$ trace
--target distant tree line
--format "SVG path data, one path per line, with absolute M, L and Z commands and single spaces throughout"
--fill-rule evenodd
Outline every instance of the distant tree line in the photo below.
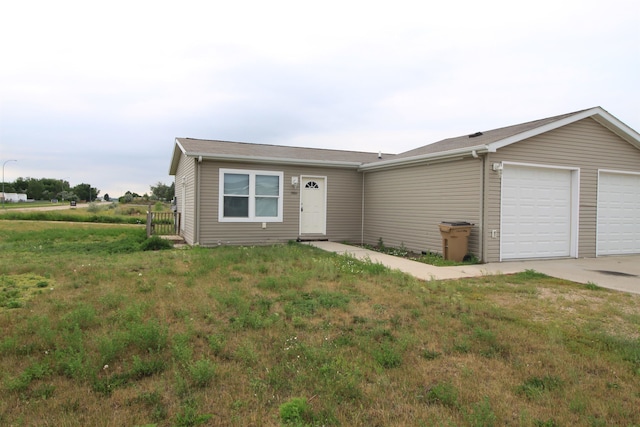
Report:
M 155 185 L 150 186 L 151 192 L 150 196 L 146 193 L 141 196 L 134 192 L 128 191 L 117 200 L 122 203 L 129 203 L 139 201 L 147 202 L 151 200 L 158 201 L 169 201 L 173 199 L 175 194 L 175 184 L 167 185 L 158 181 Z
M 20 177 L 13 182 L 5 182 L 4 187 L 6 193 L 18 193 L 27 194 L 27 199 L 40 200 L 48 200 L 57 199 L 62 201 L 75 200 L 92 201 L 96 200 L 101 191 L 96 188 L 91 186 L 90 184 L 82 183 L 72 187 L 67 180 L 50 178 L 42 178 L 38 179 L 29 177 L 25 178 Z M 154 185 L 150 186 L 151 192 L 150 196 L 146 193 L 142 196 L 134 192 L 128 191 L 121 197 L 117 200 L 124 203 L 129 203 L 141 199 L 144 201 L 152 200 L 163 201 L 169 201 L 173 199 L 175 194 L 175 182 L 168 185 L 158 182 Z M 104 194 L 104 201 L 111 201 L 109 194 Z
M 14 182 L 4 183 L 5 192 L 10 193 L 18 193 L 27 194 L 27 199 L 40 200 L 48 200 L 57 199 L 65 201 L 68 200 L 95 200 L 98 196 L 100 192 L 97 188 L 92 187 L 88 184 L 84 183 L 71 187 L 68 181 L 62 179 L 46 178 L 37 179 L 28 177 L 27 178 L 19 177 Z
M 160 182 L 157 182 L 155 186 L 151 186 L 152 198 L 162 201 L 168 201 L 173 199 L 175 195 L 175 183 L 171 183 L 171 185 L 167 185 Z

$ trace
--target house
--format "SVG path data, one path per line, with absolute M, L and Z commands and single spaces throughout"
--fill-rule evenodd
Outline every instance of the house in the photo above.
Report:
M 536 258 L 590 257 L 640 252 L 640 135 L 601 107 L 589 109 L 521 124 L 443 140 L 398 155 L 176 138 L 169 174 L 174 175 L 178 210 L 181 214 L 180 232 L 188 243 L 209 246 L 232 244 L 264 244 L 294 240 L 324 239 L 375 244 L 381 239 L 388 246 L 403 246 L 411 250 L 441 252 L 441 237 L 438 224 L 443 221 L 466 221 L 474 224 L 469 240 L 469 252 L 486 262 Z

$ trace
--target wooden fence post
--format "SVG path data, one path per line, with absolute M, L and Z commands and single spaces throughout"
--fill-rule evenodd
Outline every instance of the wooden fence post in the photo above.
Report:
M 150 238 L 152 234 L 153 230 L 152 229 L 152 225 L 153 215 L 151 211 L 151 206 L 150 204 L 147 213 L 146 228 L 147 238 Z

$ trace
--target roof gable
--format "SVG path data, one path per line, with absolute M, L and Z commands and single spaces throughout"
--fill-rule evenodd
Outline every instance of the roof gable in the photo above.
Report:
M 632 129 L 600 107 L 588 109 L 511 126 L 443 140 L 438 142 L 399 154 L 392 159 L 362 166 L 361 170 L 368 170 L 417 163 L 425 161 L 444 160 L 450 158 L 494 152 L 503 147 L 550 131 L 590 117 L 640 150 L 640 135 Z

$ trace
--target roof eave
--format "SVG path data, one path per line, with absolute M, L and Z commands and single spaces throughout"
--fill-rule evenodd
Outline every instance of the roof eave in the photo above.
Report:
M 249 156 L 235 155 L 217 154 L 194 152 L 185 152 L 184 154 L 189 157 L 200 158 L 207 160 L 233 162 L 241 162 L 261 164 L 295 165 L 306 166 L 331 167 L 336 168 L 357 169 L 363 162 L 334 161 L 326 160 L 296 159 L 288 158 L 267 157 Z
M 435 153 L 426 154 L 398 159 L 394 159 L 364 164 L 358 169 L 362 171 L 370 171 L 392 167 L 407 166 L 428 162 L 454 159 L 464 157 L 477 155 L 491 152 L 491 148 L 486 145 L 477 145 L 479 146 L 467 147 Z
M 174 149 L 170 166 L 169 171 L 169 175 L 172 176 L 176 175 L 180 157 L 181 154 L 185 154 L 185 149 L 176 137 L 175 142 Z
M 611 131 L 637 148 L 640 149 L 640 134 L 603 109 L 602 108 L 600 113 L 592 116 L 593 119 Z

